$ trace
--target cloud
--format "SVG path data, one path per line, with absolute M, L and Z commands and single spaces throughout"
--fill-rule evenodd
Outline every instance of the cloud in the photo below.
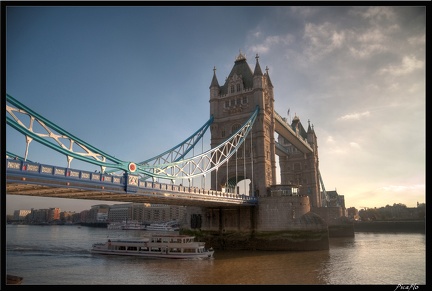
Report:
M 424 192 L 425 190 L 425 185 L 423 184 L 416 184 L 412 185 L 405 186 L 397 185 L 392 185 L 380 187 L 375 191 L 379 192 L 383 192 L 381 191 L 388 192 L 405 192 L 416 191 L 420 191 Z
M 316 15 L 316 13 L 318 13 L 319 9 L 318 11 L 315 7 L 299 6 L 292 6 L 294 7 L 290 7 L 290 8 L 294 15 L 299 15 L 306 18 Z
M 368 111 L 364 111 L 366 112 L 358 113 L 354 113 L 345 115 L 338 118 L 337 120 L 360 120 L 361 118 L 370 116 L 370 112 Z
M 361 148 L 359 144 L 355 142 L 350 142 L 349 144 L 352 148 L 356 149 L 360 149 Z
M 352 154 L 352 150 L 356 151 L 361 149 L 361 145 L 356 142 L 352 142 L 344 143 L 346 142 L 338 143 L 331 136 L 326 139 L 327 146 L 326 146 L 322 148 L 325 148 L 326 154 L 330 155 L 334 154 L 339 155 L 345 155 Z
M 328 136 L 326 142 L 330 143 L 334 143 L 335 141 L 333 137 L 332 136 Z
M 345 33 L 342 31 L 337 31 L 336 26 L 326 21 L 324 24 L 318 25 L 311 23 L 307 23 L 305 27 L 305 32 L 303 37 L 306 41 L 305 48 L 306 46 L 305 52 L 309 59 L 312 60 L 321 59 L 321 58 L 339 48 L 341 48 L 345 41 Z
M 392 9 L 393 8 L 380 6 L 375 6 L 373 7 L 369 7 L 362 15 L 365 19 L 376 20 L 380 20 L 384 19 L 387 20 L 394 19 L 395 15 L 395 14 Z
M 290 34 L 285 34 L 287 35 L 271 35 L 267 36 L 264 40 L 260 41 L 260 43 L 253 45 L 248 49 L 248 51 L 260 54 L 266 54 L 272 49 L 276 48 L 277 46 L 281 46 L 282 48 L 287 47 L 294 42 L 294 36 Z M 251 34 L 256 38 L 258 38 L 263 35 L 262 34 L 261 32 L 255 32 Z
M 419 47 L 423 47 L 425 44 L 425 36 L 424 34 L 420 36 L 415 36 L 408 38 L 408 41 L 410 45 Z
M 400 76 L 409 74 L 417 69 L 421 69 L 424 65 L 423 61 L 419 60 L 414 56 L 404 56 L 400 65 L 390 65 L 385 68 L 382 69 L 378 72 L 381 74 L 389 74 L 393 76 Z
M 335 154 L 339 155 L 343 155 L 347 154 L 347 150 L 345 148 L 337 146 L 329 148 L 328 148 L 326 152 L 326 154 L 330 155 Z

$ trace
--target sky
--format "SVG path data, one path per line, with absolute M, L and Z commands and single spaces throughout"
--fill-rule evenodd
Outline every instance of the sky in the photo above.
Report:
M 254 70 L 256 53 L 263 71 L 267 68 L 274 88 L 275 112 L 290 119 L 296 114 L 306 129 L 309 120 L 318 138 L 319 168 L 326 189 L 345 196 L 345 207 L 370 208 L 402 203 L 409 207 L 425 202 L 426 88 L 426 6 L 364 6 L 360 3 L 350 6 L 147 6 L 139 3 L 135 6 L 6 6 L 6 92 L 25 105 L 79 138 L 122 160 L 139 162 L 170 149 L 191 135 L 209 119 L 209 88 L 215 67 L 219 84 L 223 84 L 240 52 L 244 54 L 250 67 Z M 18 209 L 59 207 L 63 211 L 81 211 L 104 202 L 69 199 L 6 195 L 7 215 Z M 42 163 L 67 167 L 67 158 L 32 141 L 29 148 L 28 159 Z M 6 149 L 22 156 L 25 152 L 25 137 L 6 124 Z M 86 166 L 74 159 L 70 167 L 81 169 Z

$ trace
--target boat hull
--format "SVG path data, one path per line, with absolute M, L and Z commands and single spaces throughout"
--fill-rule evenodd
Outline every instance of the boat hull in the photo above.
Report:
M 156 258 L 167 259 L 208 259 L 213 258 L 214 251 L 208 251 L 203 253 L 197 254 L 177 254 L 167 253 L 169 254 L 163 253 L 152 253 L 126 252 L 128 251 L 123 252 L 107 250 L 92 250 L 90 251 L 94 254 L 113 255 L 124 256 L 128 256 L 148 258 L 153 258 L 158 259 Z

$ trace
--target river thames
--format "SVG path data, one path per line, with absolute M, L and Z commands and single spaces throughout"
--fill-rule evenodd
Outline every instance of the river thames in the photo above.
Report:
M 214 260 L 185 260 L 151 259 L 91 254 L 89 250 L 93 243 L 102 242 L 109 238 L 141 237 L 147 235 L 147 231 L 117 230 L 79 226 L 6 225 L 6 273 L 23 277 L 22 285 L 205 285 L 235 285 L 239 284 L 262 285 L 393 285 L 394 289 L 412 286 L 426 285 L 426 235 L 421 233 L 380 233 L 358 232 L 351 238 L 330 238 L 330 250 L 320 251 L 294 252 L 238 251 L 215 250 Z

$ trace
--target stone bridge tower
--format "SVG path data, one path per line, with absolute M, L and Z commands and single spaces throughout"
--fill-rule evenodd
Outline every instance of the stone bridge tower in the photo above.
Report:
M 274 130 L 275 132 L 273 86 L 268 73 L 268 68 L 264 74 L 261 69 L 257 54 L 255 67 L 253 73 L 247 62 L 245 55 L 240 52 L 236 58 L 232 70 L 221 87 L 217 80 L 215 68 L 210 87 L 210 114 L 215 118 L 211 127 L 211 144 L 212 148 L 222 143 L 242 126 L 248 120 L 258 105 L 260 110 L 251 132 L 243 145 L 230 160 L 227 166 L 223 166 L 211 174 L 211 188 L 219 190 L 225 188 L 231 192 L 238 193 L 236 187 L 237 183 L 245 179 L 250 179 L 250 195 L 257 196 L 265 196 L 269 186 L 276 184 L 276 170 Z

